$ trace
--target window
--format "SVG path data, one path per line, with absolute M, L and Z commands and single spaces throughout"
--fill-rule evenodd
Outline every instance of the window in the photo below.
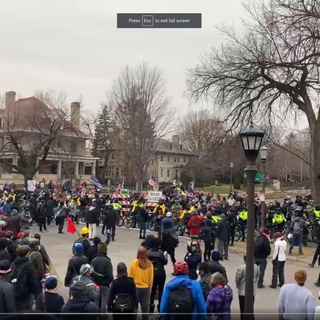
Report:
M 178 176 L 178 170 L 175 170 L 175 177 L 177 180 Z
M 167 160 L 167 162 L 170 162 L 170 157 L 168 155 Z
M 185 163 L 186 162 L 184 157 L 183 159 L 183 163 Z
M 180 151 L 182 151 L 182 145 L 180 145 Z
M 178 156 L 177 161 L 179 164 L 179 158 Z
M 170 150 L 172 150 L 172 145 L 171 142 L 169 148 L 170 146 Z
M 174 162 L 176 162 L 176 157 L 174 157 Z
M 160 176 L 163 177 L 163 169 L 161 169 L 160 172 Z
M 77 143 L 73 142 L 75 143 L 71 143 L 70 148 L 70 152 L 75 154 L 76 152 L 77 154 Z
M 162 163 L 163 159 L 163 156 L 160 156 L 160 160 Z
M 120 171 L 118 167 L 116 169 L 116 178 L 118 178 L 120 174 Z
M 111 160 L 114 160 L 115 158 L 115 154 L 113 152 L 111 155 Z
M 170 177 L 170 170 L 167 170 L 167 177 Z
M 114 168 L 107 168 L 106 176 L 109 177 L 113 177 L 114 175 Z

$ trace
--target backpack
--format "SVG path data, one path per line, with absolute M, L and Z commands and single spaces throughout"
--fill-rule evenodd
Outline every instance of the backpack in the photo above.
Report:
M 179 287 L 174 290 L 171 291 L 169 301 L 169 313 L 178 314 L 192 314 L 194 309 L 195 302 L 191 292 L 187 287 Z
M 11 283 L 14 287 L 15 294 L 16 298 L 24 298 L 28 292 L 27 289 L 27 271 L 23 269 L 23 265 L 22 267 L 16 267 L 16 265 L 13 265 L 12 272 L 10 277 L 11 281 Z
M 117 294 L 113 303 L 112 309 L 114 313 L 130 313 L 134 311 L 133 300 L 132 296 L 128 294 L 124 293 L 119 293 L 121 294 Z

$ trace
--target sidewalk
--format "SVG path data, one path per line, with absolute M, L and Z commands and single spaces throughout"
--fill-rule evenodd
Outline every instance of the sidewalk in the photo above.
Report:
M 314 255 L 316 248 L 303 247 L 303 255 L 299 255 L 298 253 L 298 249 L 299 248 L 295 247 L 293 248 L 293 252 L 291 255 L 289 254 L 286 255 L 286 260 L 288 261 L 304 263 L 308 264 L 311 263 L 313 255 Z M 241 253 L 243 254 L 246 250 L 246 243 L 244 242 L 234 242 L 234 246 L 229 246 L 229 248 L 230 252 L 237 253 Z M 275 246 L 271 243 L 272 250 L 273 252 L 273 248 Z

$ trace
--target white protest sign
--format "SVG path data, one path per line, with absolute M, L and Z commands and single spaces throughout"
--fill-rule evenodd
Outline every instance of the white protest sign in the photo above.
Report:
M 158 202 L 162 197 L 162 191 L 148 191 L 148 195 L 147 196 L 148 202 Z
M 36 181 L 34 180 L 28 180 L 27 183 L 27 187 L 28 191 L 33 192 L 36 190 Z

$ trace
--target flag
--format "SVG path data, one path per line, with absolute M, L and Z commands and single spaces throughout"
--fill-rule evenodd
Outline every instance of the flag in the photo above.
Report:
M 158 191 L 158 185 L 153 176 L 150 176 L 149 181 L 148 179 L 148 183 L 151 187 L 152 185 L 153 191 Z
M 92 176 L 91 175 L 90 183 L 92 184 L 97 188 L 102 188 L 102 186 L 98 179 Z
M 121 178 L 118 185 L 117 186 L 114 194 L 117 195 L 119 195 L 124 186 L 124 178 Z
M 76 232 L 76 228 L 71 219 L 70 218 L 69 216 L 67 219 L 67 232 L 68 232 L 72 234 L 74 234 Z

